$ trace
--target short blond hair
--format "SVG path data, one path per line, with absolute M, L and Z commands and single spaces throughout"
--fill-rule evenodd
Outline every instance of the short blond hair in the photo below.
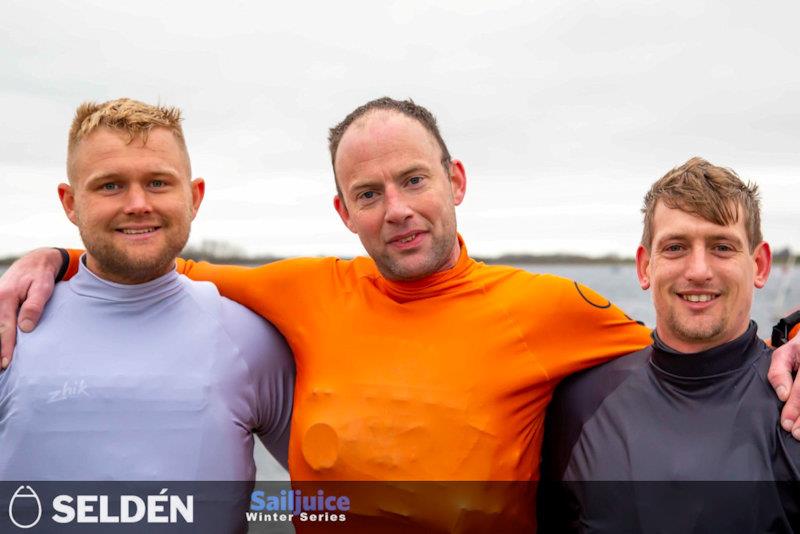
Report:
M 67 165 L 68 175 L 71 179 L 72 160 L 75 149 L 82 139 L 101 127 L 106 127 L 126 132 L 129 137 L 129 143 L 138 138 L 146 143 L 149 132 L 155 127 L 164 127 L 172 132 L 185 154 L 190 176 L 191 167 L 181 124 L 183 120 L 181 110 L 175 107 L 152 105 L 128 98 L 121 98 L 101 103 L 84 102 L 77 109 L 69 131 Z
M 693 157 L 681 166 L 673 169 L 652 185 L 644 200 L 644 225 L 641 243 L 648 251 L 651 247 L 654 233 L 653 221 L 656 205 L 660 200 L 667 207 L 681 210 L 722 226 L 726 226 L 737 223 L 740 212 L 744 219 L 750 252 L 763 240 L 761 229 L 760 212 L 760 202 L 757 184 L 743 182 L 733 170 L 716 166 L 699 157 Z

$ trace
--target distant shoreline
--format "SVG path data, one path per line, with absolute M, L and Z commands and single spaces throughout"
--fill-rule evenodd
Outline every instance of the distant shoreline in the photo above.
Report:
M 631 257 L 622 257 L 612 254 L 594 257 L 575 254 L 559 253 L 561 254 L 506 254 L 498 256 L 473 256 L 473 259 L 490 264 L 561 264 L 584 265 L 633 265 L 636 261 Z M 181 254 L 182 258 L 198 261 L 206 261 L 221 264 L 248 265 L 259 265 L 281 260 L 290 257 L 268 256 L 221 255 L 207 254 L 187 249 Z M 785 264 L 790 255 L 789 249 L 783 249 L 773 253 L 773 264 Z M 7 267 L 20 256 L 9 256 L 0 259 L 0 266 Z

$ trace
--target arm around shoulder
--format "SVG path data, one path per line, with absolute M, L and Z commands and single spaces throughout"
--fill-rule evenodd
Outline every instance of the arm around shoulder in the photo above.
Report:
M 26 332 L 33 330 L 40 318 L 46 304 L 52 294 L 56 277 L 63 264 L 62 254 L 58 249 L 43 248 L 32 251 L 13 263 L 0 279 L 0 364 L 4 369 L 9 365 L 16 342 L 16 330 L 18 323 L 20 329 Z
M 589 288 L 575 281 L 551 275 L 538 275 L 531 285 L 531 293 L 521 313 L 533 327 L 529 328 L 529 343 L 536 348 L 536 352 L 551 379 L 557 380 L 586 368 L 597 365 L 615 357 L 638 351 L 651 343 L 650 330 L 642 324 L 630 318 L 611 301 Z
M 232 265 L 222 265 L 178 259 L 177 270 L 192 280 L 212 282 L 222 295 L 249 308 L 276 325 L 285 320 L 300 319 L 315 294 L 312 281 L 319 277 L 320 267 L 325 260 L 320 259 L 302 258 L 277 261 L 256 267 Z

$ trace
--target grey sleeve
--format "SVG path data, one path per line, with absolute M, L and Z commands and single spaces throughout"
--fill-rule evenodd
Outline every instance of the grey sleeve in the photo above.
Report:
M 295 369 L 293 356 L 283 336 L 267 321 L 240 305 L 227 299 L 223 299 L 223 310 L 222 317 L 227 331 L 239 346 L 241 355 L 250 369 L 249 385 L 252 389 L 253 400 L 252 405 L 253 430 L 271 454 L 282 466 L 287 467 L 288 461 L 288 449 L 295 377 Z

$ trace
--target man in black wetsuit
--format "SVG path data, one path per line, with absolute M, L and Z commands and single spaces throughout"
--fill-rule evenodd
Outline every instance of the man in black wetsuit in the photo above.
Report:
M 635 259 L 641 288 L 651 289 L 657 314 L 652 346 L 567 379 L 556 392 L 547 419 L 539 510 L 541 532 L 790 532 L 800 528 L 800 445 L 779 424 L 780 405 L 766 377 L 772 351 L 758 338 L 755 323 L 749 319 L 754 289 L 766 284 L 771 264 L 770 246 L 762 241 L 757 187 L 744 184 L 735 173 L 695 157 L 656 182 L 645 197 L 643 238 Z

